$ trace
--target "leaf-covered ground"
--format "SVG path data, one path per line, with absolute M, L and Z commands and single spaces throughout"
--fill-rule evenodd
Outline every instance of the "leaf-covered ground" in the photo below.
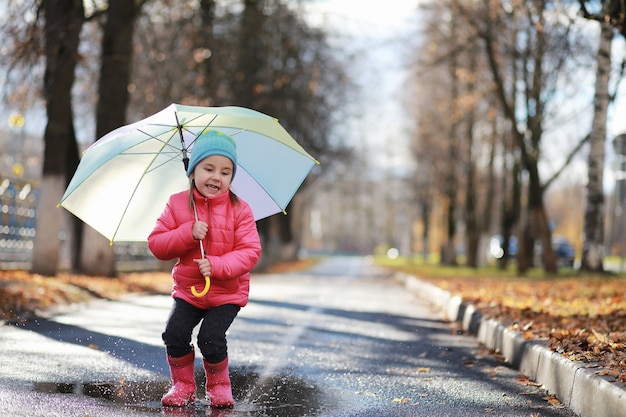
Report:
M 420 277 L 462 298 L 466 302 L 474 304 L 484 317 L 495 318 L 507 326 L 520 332 L 524 338 L 544 342 L 553 350 L 572 360 L 584 362 L 597 373 L 618 384 L 626 385 L 626 278 L 610 276 L 583 278 L 579 277 L 561 278 L 516 278 L 462 277 L 454 278 Z
M 517 330 L 526 338 L 542 342 L 555 351 L 570 359 L 584 362 L 597 373 L 616 383 L 626 387 L 626 278 L 609 276 L 586 278 L 577 277 L 559 278 L 532 278 L 468 276 L 460 277 L 443 277 L 419 273 L 420 278 L 430 282 L 474 304 L 485 317 L 492 317 Z M 0 320 L 17 320 L 35 314 L 44 314 L 59 307 L 88 301 L 94 298 L 117 299 L 131 292 L 168 294 L 171 287 L 171 276 L 165 272 L 125 274 L 116 279 L 68 274 L 61 274 L 53 278 L 32 275 L 24 271 L 0 271 Z M 275 272 L 304 268 L 310 263 L 305 262 L 277 266 Z
M 55 309 L 100 298 L 114 300 L 130 293 L 163 294 L 169 294 L 171 289 L 171 277 L 169 272 L 153 272 L 124 274 L 117 278 L 98 277 L 74 274 L 60 273 L 54 277 L 47 277 L 33 274 L 19 270 L 0 270 L 0 320 L 18 320 L 29 316 L 45 314 Z M 292 270 L 303 269 L 310 265 L 313 261 L 300 261 L 287 264 L 281 264 L 272 268 L 271 272 L 284 272 Z
M 169 293 L 171 286 L 171 277 L 169 273 L 140 273 L 123 275 L 116 279 L 104 277 L 97 277 L 62 273 L 54 277 L 47 277 L 31 274 L 25 271 L 12 271 L 0 271 L 0 320 L 14 320 L 31 316 L 45 314 L 51 310 L 99 298 L 115 300 L 129 293 Z

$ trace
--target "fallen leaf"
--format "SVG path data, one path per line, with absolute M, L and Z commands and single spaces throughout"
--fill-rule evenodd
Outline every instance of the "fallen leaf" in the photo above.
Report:
M 554 406 L 562 406 L 561 402 L 553 395 L 551 395 L 549 396 L 543 397 L 543 400 L 547 401 L 550 404 Z
M 393 401 L 394 403 L 405 404 L 409 404 L 411 403 L 411 399 L 410 398 L 406 398 L 402 397 L 404 398 L 394 398 Z
M 528 377 L 524 375 L 520 375 L 517 379 L 519 382 L 525 385 L 530 386 L 538 387 L 542 385 L 529 379 Z

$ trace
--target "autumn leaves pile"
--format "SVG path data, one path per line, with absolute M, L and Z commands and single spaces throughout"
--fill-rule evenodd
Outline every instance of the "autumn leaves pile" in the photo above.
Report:
M 575 277 L 569 278 L 434 278 L 426 280 L 454 294 L 460 295 L 466 302 L 474 304 L 484 317 L 494 318 L 518 331 L 527 339 L 545 342 L 550 349 L 570 359 L 587 363 L 589 369 L 617 383 L 626 384 L 626 284 L 626 279 L 622 277 L 601 276 L 588 278 Z

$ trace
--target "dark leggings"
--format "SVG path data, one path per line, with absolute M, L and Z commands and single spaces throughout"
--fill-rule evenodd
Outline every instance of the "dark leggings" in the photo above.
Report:
M 223 305 L 204 310 L 196 307 L 181 299 L 176 298 L 162 337 L 166 347 L 167 354 L 172 357 L 183 357 L 192 351 L 191 341 L 193 329 L 202 321 L 198 334 L 198 347 L 206 361 L 212 363 L 222 362 L 227 356 L 227 347 L 226 332 L 239 312 L 240 307 L 232 304 Z

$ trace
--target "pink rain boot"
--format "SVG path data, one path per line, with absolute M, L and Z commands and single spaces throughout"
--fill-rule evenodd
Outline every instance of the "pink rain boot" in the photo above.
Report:
M 203 364 L 205 371 L 207 380 L 206 385 L 206 396 L 209 401 L 212 408 L 230 408 L 234 407 L 234 403 L 229 375 L 228 364 L 228 357 L 219 363 L 210 363 L 203 359 Z
M 169 391 L 164 395 L 161 401 L 164 406 L 181 407 L 185 406 L 196 399 L 196 386 L 194 374 L 194 363 L 195 355 L 193 350 L 192 352 L 182 357 L 176 358 L 169 356 L 167 358 L 169 365 L 173 384 Z

